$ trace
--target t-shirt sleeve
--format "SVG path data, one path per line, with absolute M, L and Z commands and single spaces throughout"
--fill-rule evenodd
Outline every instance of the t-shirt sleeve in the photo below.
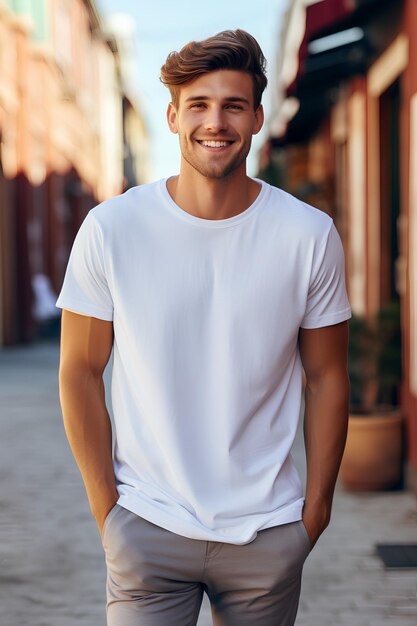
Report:
M 345 280 L 344 255 L 342 244 L 337 230 L 332 222 L 327 238 L 319 250 L 312 269 L 305 313 L 300 326 L 306 329 L 311 329 L 336 324 L 351 318 L 351 311 L 346 291 Z
M 62 288 L 56 304 L 58 308 L 66 309 L 73 312 L 109 321 L 113 321 L 113 301 L 106 273 L 102 231 L 94 216 L 90 212 L 85 219 L 75 239 L 68 264 Z

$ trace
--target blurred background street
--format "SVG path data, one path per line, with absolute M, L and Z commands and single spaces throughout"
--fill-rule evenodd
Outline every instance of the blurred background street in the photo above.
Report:
M 90 515 L 81 480 L 64 436 L 57 392 L 59 313 L 55 306 L 74 238 L 90 208 L 126 189 L 178 173 L 178 139 L 169 134 L 164 117 L 169 95 L 157 76 L 168 53 L 193 39 L 201 39 L 228 28 L 247 28 L 258 40 L 268 60 L 268 87 L 264 98 L 266 121 L 252 148 L 248 173 L 280 187 L 330 215 L 340 235 L 346 258 L 346 281 L 351 307 L 349 365 L 351 396 L 348 440 L 335 502 L 332 524 L 307 561 L 297 626 L 417 626 L 417 614 L 417 524 L 417 0 L 263 0 L 253 3 L 211 1 L 209 17 L 194 0 L 161 0 L 151 5 L 123 0 L 0 0 L 0 444 L 0 626 L 104 626 L 104 563 L 100 539 Z M 386 569 L 375 551 L 376 544 L 410 544 L 408 569 Z M 303 447 L 300 435 L 293 452 L 303 473 Z M 205 602 L 198 626 L 210 626 L 209 608 Z
M 105 626 L 105 568 L 100 539 L 89 510 L 82 483 L 65 438 L 59 406 L 57 382 L 58 348 L 56 342 L 43 342 L 34 346 L 0 350 L 0 440 L 2 444 L 0 475 L 2 480 L 0 530 L 0 623 L 5 626 Z M 297 626 L 415 626 L 417 614 L 417 570 L 384 570 L 382 562 L 375 554 L 375 543 L 417 542 L 417 509 L 414 495 L 408 492 L 348 494 L 340 487 L 336 496 L 332 523 L 309 557 L 304 570 L 303 588 Z M 300 435 L 293 453 L 303 475 L 304 452 Z M 211 626 L 210 611 L 205 600 L 198 626 Z

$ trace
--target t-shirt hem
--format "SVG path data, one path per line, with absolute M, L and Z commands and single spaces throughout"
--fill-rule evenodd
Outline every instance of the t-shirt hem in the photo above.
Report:
M 303 320 L 300 327 L 306 329 L 313 329 L 336 324 L 351 318 L 352 315 L 350 307 L 349 307 L 339 312 L 326 315 L 315 318 Z
M 251 523 L 250 517 L 240 525 L 245 527 L 241 532 L 237 531 L 236 527 L 226 528 L 215 530 L 207 528 L 195 521 L 180 519 L 169 515 L 130 495 L 124 494 L 119 497 L 118 504 L 142 518 L 170 532 L 190 539 L 228 543 L 236 545 L 243 545 L 251 542 L 256 538 L 258 531 L 288 523 L 299 521 L 302 517 L 302 510 L 305 498 L 300 498 L 294 502 L 272 513 L 255 516 Z
M 94 317 L 101 319 L 105 321 L 113 321 L 113 313 L 95 307 L 90 304 L 71 301 L 72 302 L 67 302 L 63 299 L 59 298 L 56 303 L 56 308 L 64 309 L 78 314 L 83 315 Z

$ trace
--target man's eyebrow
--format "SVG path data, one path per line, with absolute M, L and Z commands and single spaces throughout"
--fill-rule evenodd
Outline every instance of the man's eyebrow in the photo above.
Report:
M 248 105 L 250 105 L 250 101 L 245 98 L 236 96 L 225 97 L 224 100 L 226 102 L 239 102 L 244 103 Z M 185 102 L 200 101 L 206 101 L 210 99 L 208 96 L 203 96 L 205 95 L 197 96 L 191 96 L 187 98 L 186 98 Z
M 210 99 L 206 96 L 191 96 L 187 98 L 186 98 L 185 102 L 200 100 L 206 100 Z
M 249 105 L 251 104 L 248 99 L 241 97 L 237 97 L 233 96 L 225 99 L 229 102 L 240 102 L 245 103 Z

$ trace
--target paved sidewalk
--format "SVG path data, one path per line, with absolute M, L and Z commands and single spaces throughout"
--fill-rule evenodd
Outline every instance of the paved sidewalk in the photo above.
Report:
M 81 480 L 67 445 L 60 415 L 57 393 L 58 350 L 56 344 L 46 343 L 30 347 L 0 350 L 0 439 L 2 446 L 0 463 L 0 625 L 5 626 L 105 626 L 104 591 L 105 569 L 100 539 L 89 511 Z M 332 524 L 306 562 L 297 626 L 417 626 L 417 570 L 387 572 L 373 553 L 375 542 L 417 542 L 417 511 L 415 498 L 408 493 L 350 495 L 337 490 Z M 208 604 L 204 603 L 198 626 L 211 626 Z M 303 462 L 302 443 L 298 440 L 293 454 L 301 468 Z

